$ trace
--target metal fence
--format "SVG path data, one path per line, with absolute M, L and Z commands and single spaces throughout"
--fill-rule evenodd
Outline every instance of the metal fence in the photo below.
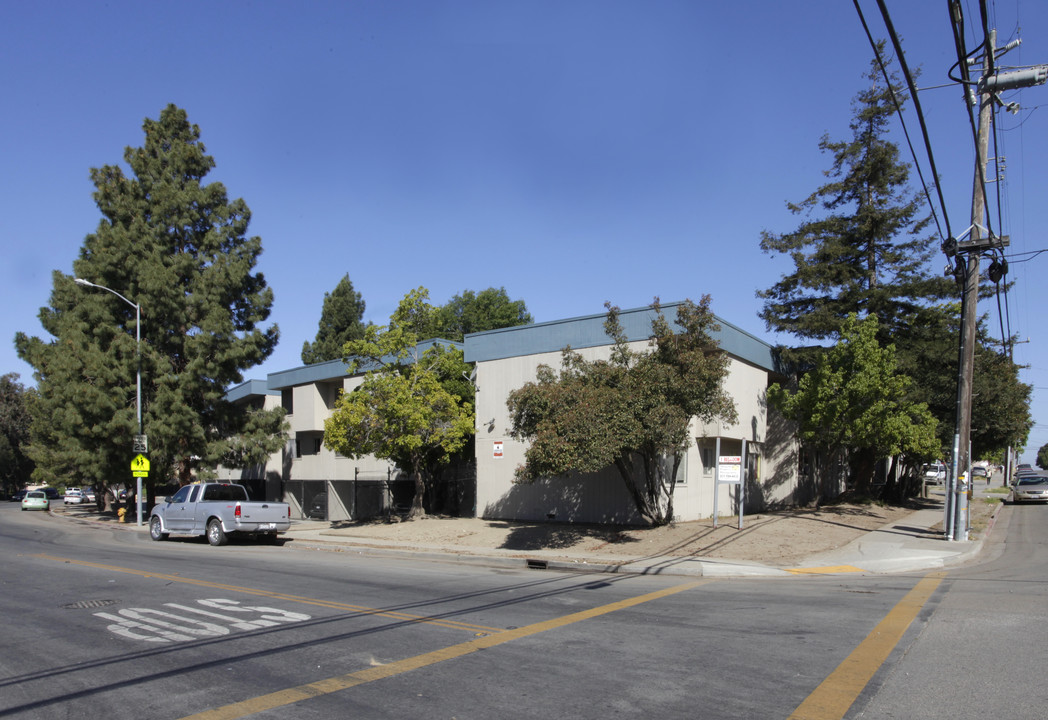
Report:
M 358 521 L 384 517 L 408 512 L 415 496 L 415 483 L 402 472 L 391 470 L 386 472 L 365 472 L 355 471 L 353 479 L 337 480 L 292 480 L 285 483 L 284 498 L 292 507 L 292 514 L 301 519 L 311 519 L 327 521 Z M 441 474 L 426 479 L 425 508 L 428 513 L 470 516 L 475 515 L 476 473 L 475 463 L 445 469 Z

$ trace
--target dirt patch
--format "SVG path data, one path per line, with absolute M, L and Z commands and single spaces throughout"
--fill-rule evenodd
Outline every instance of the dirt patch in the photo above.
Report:
M 510 522 L 468 518 L 429 517 L 401 523 L 357 523 L 333 526 L 331 532 L 371 544 L 380 545 L 387 542 L 416 547 L 453 548 L 465 553 L 494 549 L 511 552 L 600 557 L 624 561 L 630 558 L 663 556 L 730 559 L 781 565 L 798 561 L 813 554 L 838 548 L 868 532 L 899 520 L 913 512 L 914 508 L 850 504 L 838 504 L 817 509 L 803 509 L 744 516 L 741 530 L 737 518 L 721 519 L 715 528 L 712 520 L 681 523 L 655 528 L 626 528 L 579 524 Z

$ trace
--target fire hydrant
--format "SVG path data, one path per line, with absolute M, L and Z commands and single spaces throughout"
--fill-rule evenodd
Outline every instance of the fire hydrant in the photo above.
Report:
M 120 522 L 124 522 L 127 511 L 126 507 L 120 507 L 117 511 L 118 518 Z

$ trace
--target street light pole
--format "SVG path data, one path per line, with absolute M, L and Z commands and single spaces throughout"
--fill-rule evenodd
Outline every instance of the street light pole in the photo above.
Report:
M 143 434 L 141 391 L 141 339 L 140 332 L 141 324 L 140 320 L 141 306 L 133 302 L 118 292 L 108 287 L 96 284 L 81 278 L 75 278 L 75 283 L 82 286 L 95 288 L 104 290 L 116 296 L 135 309 L 136 315 L 136 412 L 139 437 Z M 142 487 L 140 476 L 136 483 L 137 525 L 142 526 L 142 501 L 141 497 Z

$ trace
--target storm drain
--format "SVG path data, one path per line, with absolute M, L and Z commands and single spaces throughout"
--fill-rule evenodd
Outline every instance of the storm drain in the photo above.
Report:
M 109 600 L 84 600 L 62 606 L 65 609 L 91 609 L 105 607 L 117 603 L 117 600 L 107 599 Z
M 548 569 L 548 563 L 546 560 L 536 559 L 530 559 L 530 558 L 526 560 L 526 565 L 527 569 L 531 569 L 544 570 Z

